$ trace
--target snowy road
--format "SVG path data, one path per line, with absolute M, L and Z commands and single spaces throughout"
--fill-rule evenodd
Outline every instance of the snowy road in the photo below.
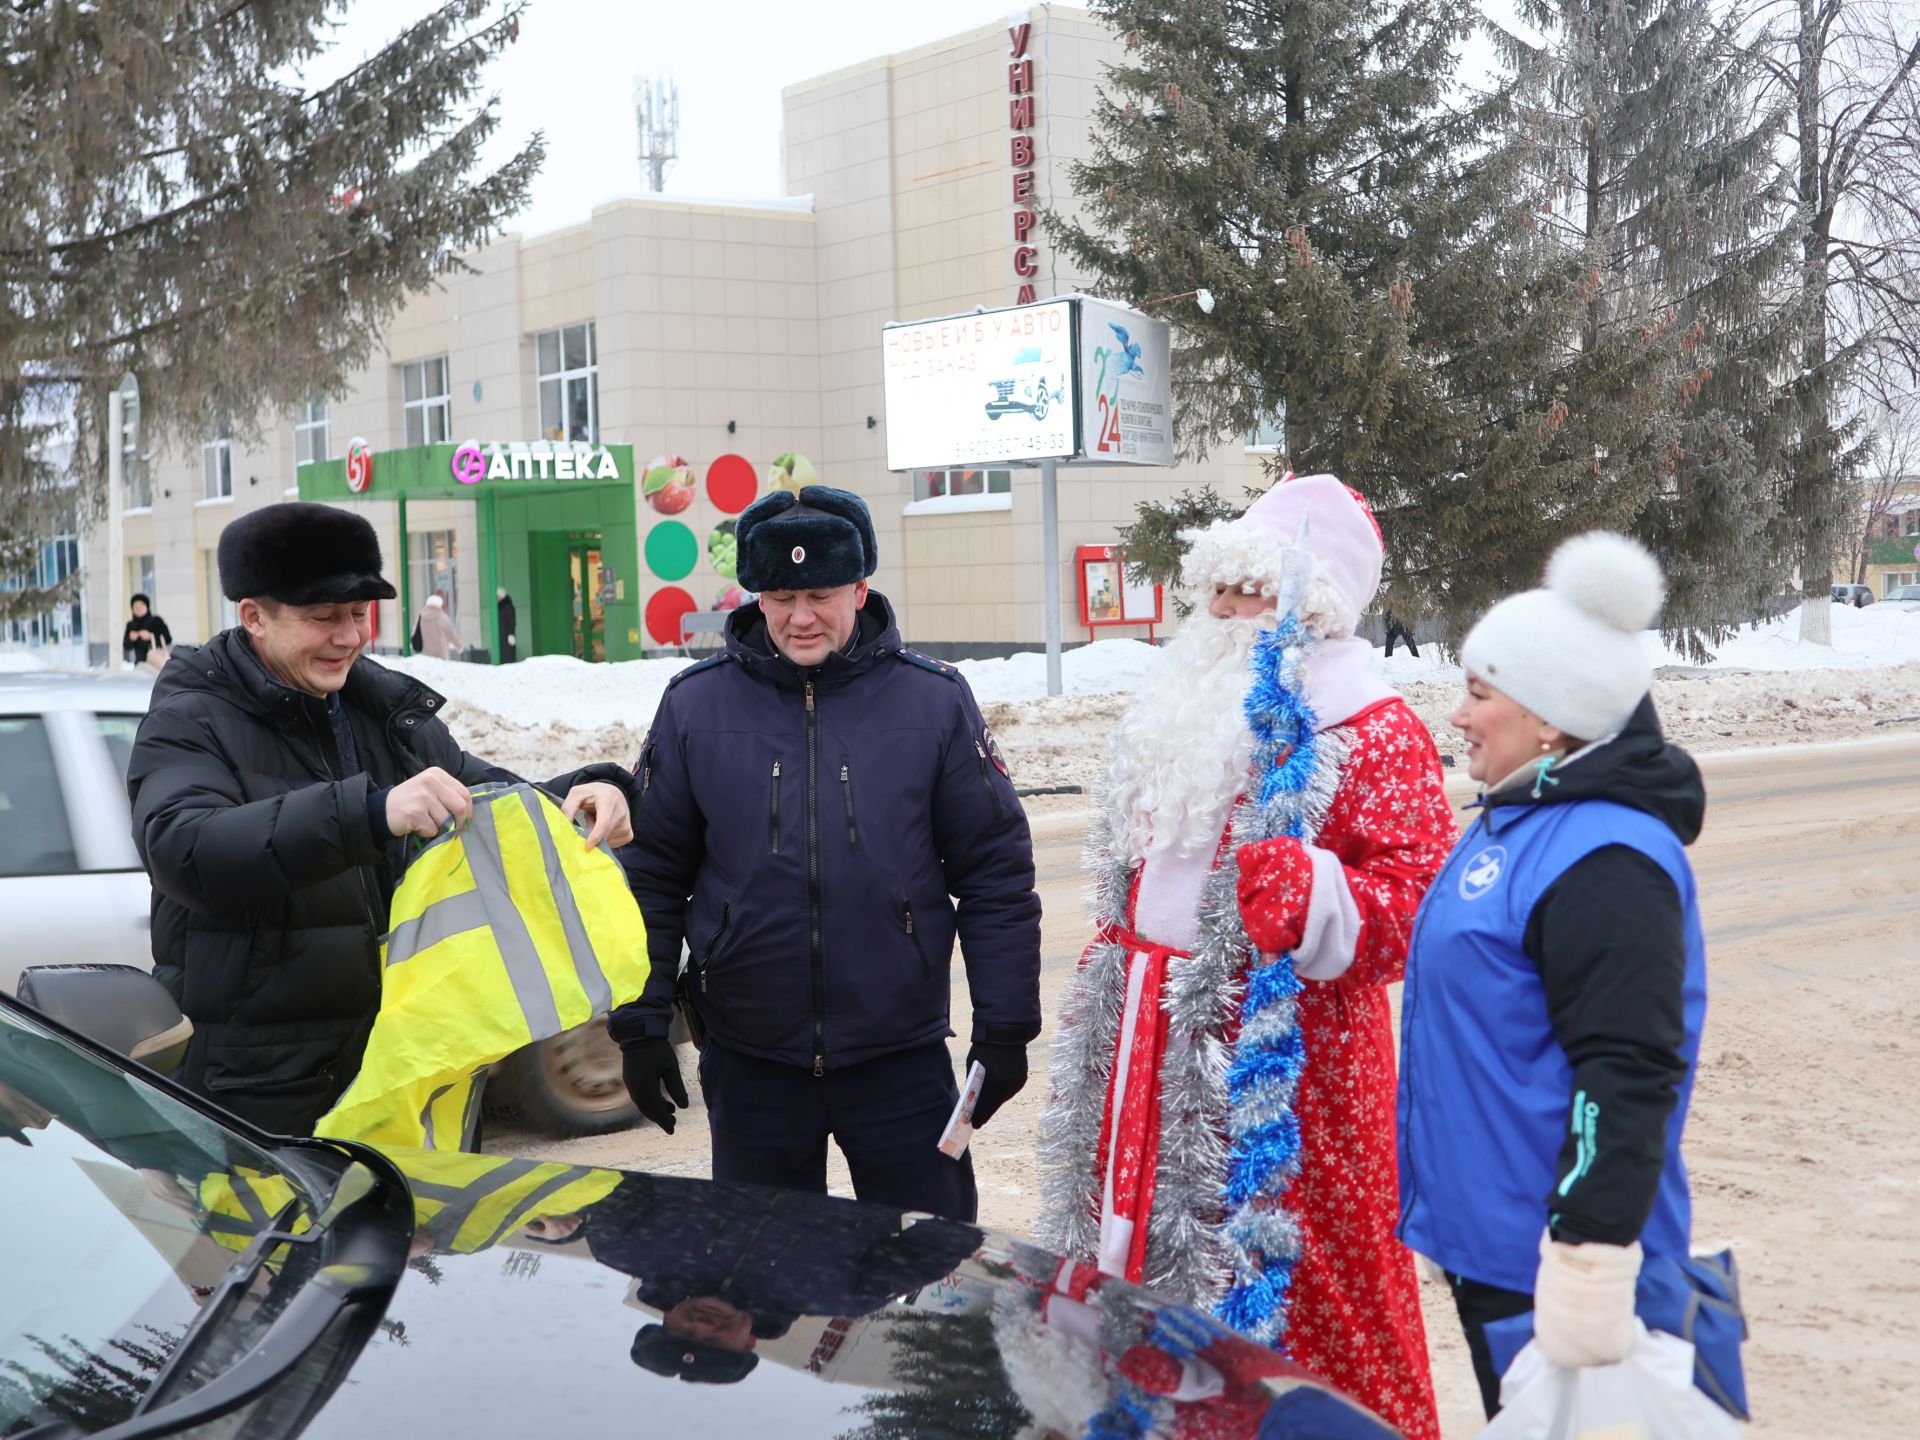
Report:
M 1757 1437 L 1831 1436 L 1839 1414 L 1849 1437 L 1906 1437 L 1920 1432 L 1920 1390 L 1912 1382 L 1920 1345 L 1920 1135 L 1911 1098 L 1920 1091 L 1920 975 L 1914 935 L 1920 910 L 1920 737 L 1707 756 L 1708 826 L 1694 853 L 1707 922 L 1713 989 L 1687 1151 L 1694 1181 L 1698 1243 L 1733 1243 L 1741 1264 L 1754 1335 L 1747 1350 Z M 1078 856 L 1085 817 L 1068 811 L 1035 820 L 1044 920 L 1044 989 L 1050 1015 L 1085 937 Z M 1030 1148 L 1046 1086 L 1038 1077 L 975 1141 L 984 1223 L 1028 1231 L 1039 1194 Z M 489 1148 L 586 1162 L 704 1174 L 704 1117 L 696 1112 L 673 1138 L 648 1129 L 596 1140 L 557 1143 L 514 1131 L 491 1136 Z M 1448 1440 L 1475 1434 L 1478 1404 L 1447 1299 L 1437 1288 L 1428 1292 L 1430 1338 Z M 964 985 L 956 986 L 953 1011 L 965 1029 Z M 845 1194 L 845 1167 L 834 1164 L 834 1185 Z

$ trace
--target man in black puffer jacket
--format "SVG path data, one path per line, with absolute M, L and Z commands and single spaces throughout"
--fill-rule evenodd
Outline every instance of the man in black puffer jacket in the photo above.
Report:
M 515 778 L 461 751 L 438 716 L 443 697 L 361 655 L 371 640 L 370 600 L 391 598 L 373 528 L 359 515 L 318 504 L 284 503 L 257 510 L 225 527 L 218 555 L 223 592 L 240 605 L 240 623 L 199 648 L 178 647 L 158 681 L 132 751 L 128 779 L 134 839 L 151 882 L 154 970 L 196 1028 L 179 1080 L 265 1130 L 307 1135 L 355 1075 L 380 1000 L 379 949 L 407 835 L 427 837 L 472 815 L 468 786 Z M 595 765 L 560 777 L 544 787 L 593 820 L 589 844 L 630 839 L 627 772 L 617 765 Z

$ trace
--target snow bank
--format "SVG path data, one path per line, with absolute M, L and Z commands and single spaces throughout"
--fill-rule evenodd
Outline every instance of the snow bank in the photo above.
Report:
M 1145 642 L 1127 639 L 1106 639 L 1066 652 L 1062 658 L 1063 693 L 1070 695 L 1127 692 L 1137 689 L 1145 679 L 1158 652 Z M 983 704 L 1037 699 L 1046 696 L 1046 654 L 1028 651 L 1004 658 L 962 661 L 957 666 L 966 677 L 977 699 Z
M 1779 671 L 1876 669 L 1920 661 L 1920 613 L 1876 604 L 1861 609 L 1832 604 L 1832 647 L 1800 643 L 1800 609 L 1778 619 L 1742 629 L 1717 648 L 1710 669 Z M 1647 637 L 1657 665 L 1690 666 L 1689 661 L 1659 643 L 1657 635 Z
M 46 662 L 33 653 L 22 651 L 0 652 L 0 673 L 17 673 L 38 672 L 50 668 Z
M 562 724 L 584 731 L 623 725 L 637 731 L 646 728 L 671 677 L 691 662 L 677 658 L 590 665 L 569 657 L 545 656 L 498 668 L 422 658 L 381 658 L 380 663 L 414 676 L 460 705 L 515 726 L 540 727 Z M 1805 646 L 1798 641 L 1799 612 L 1739 632 L 1720 647 L 1710 666 L 1694 667 L 1650 632 L 1645 638 L 1653 665 L 1696 672 L 1837 672 L 1873 670 L 1920 663 L 1920 614 L 1875 606 L 1860 610 L 1835 606 L 1832 647 Z M 1066 696 L 1097 696 L 1132 692 L 1143 683 L 1158 652 L 1137 640 L 1111 639 L 1068 651 L 1063 657 L 1063 683 Z M 1003 705 L 1042 700 L 1046 691 L 1044 654 L 1030 651 L 999 659 L 962 661 L 958 665 L 982 705 Z M 1463 673 L 1434 646 L 1424 646 L 1418 659 L 1402 648 L 1379 662 L 1386 679 L 1396 686 L 1459 686 Z M 0 653 L 0 669 L 37 667 L 34 657 Z
M 591 664 L 566 656 L 537 656 L 504 666 L 479 665 L 421 657 L 382 657 L 377 662 L 413 677 L 453 701 L 482 710 L 511 724 L 534 726 L 562 722 L 578 728 L 597 728 L 623 723 L 642 729 L 650 724 L 660 697 L 674 674 L 691 662 L 680 658 Z

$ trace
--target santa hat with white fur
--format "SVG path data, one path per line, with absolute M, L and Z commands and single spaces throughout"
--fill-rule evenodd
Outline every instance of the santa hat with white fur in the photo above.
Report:
M 1468 634 L 1461 651 L 1462 664 L 1471 673 L 1570 737 L 1593 742 L 1619 733 L 1650 689 L 1653 664 L 1642 634 L 1656 621 L 1665 597 L 1665 582 L 1656 560 L 1641 544 L 1623 535 L 1603 531 L 1584 534 L 1562 543 L 1547 565 L 1545 587 L 1513 595 L 1497 603 Z
M 1384 554 L 1381 532 L 1364 498 L 1328 473 L 1301 477 L 1287 476 L 1254 501 L 1240 517 L 1181 533 L 1192 542 L 1183 564 L 1182 579 L 1187 586 L 1240 585 L 1248 594 L 1277 595 L 1282 589 L 1285 553 L 1293 544 L 1304 516 L 1314 569 L 1300 608 L 1302 622 L 1324 639 L 1350 637 L 1361 613 L 1371 604 L 1380 584 Z

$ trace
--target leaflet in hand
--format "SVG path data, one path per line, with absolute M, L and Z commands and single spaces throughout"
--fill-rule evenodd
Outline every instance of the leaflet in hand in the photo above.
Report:
M 984 1084 L 985 1076 L 984 1066 L 976 1061 L 970 1068 L 958 1100 L 937 1147 L 944 1154 L 957 1160 L 965 1153 L 974 1131 L 971 1121 L 973 1110 Z

